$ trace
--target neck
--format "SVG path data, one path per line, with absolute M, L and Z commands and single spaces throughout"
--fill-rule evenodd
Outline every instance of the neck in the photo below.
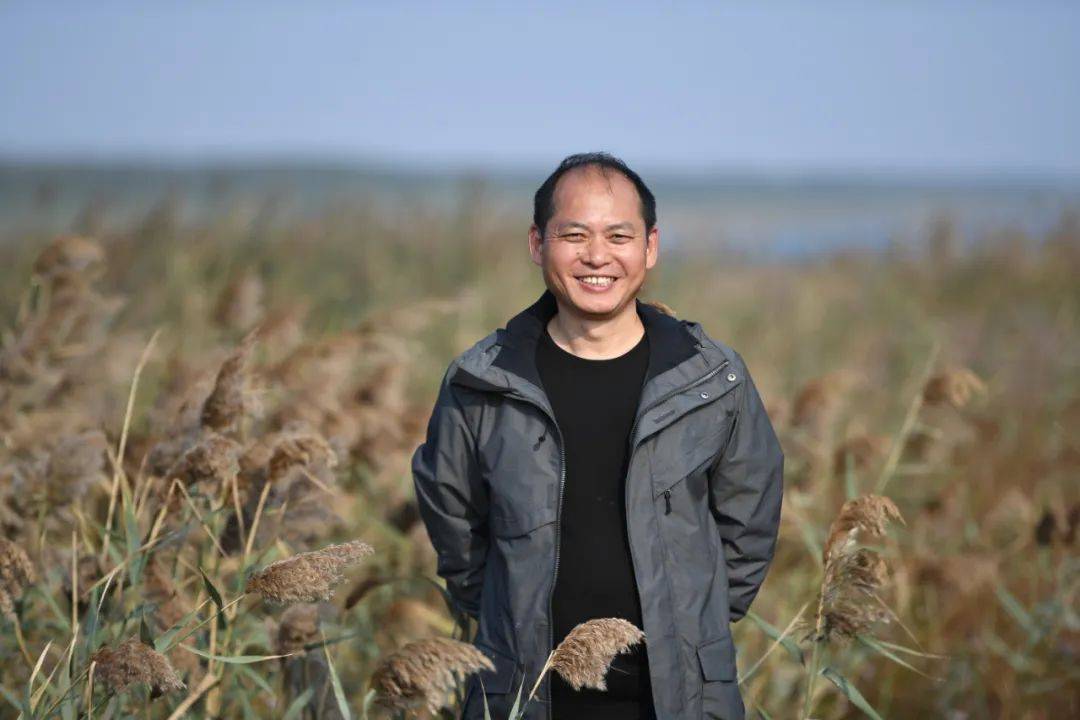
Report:
M 586 359 L 608 359 L 621 356 L 637 345 L 645 331 L 636 307 L 636 301 L 632 299 L 615 316 L 598 320 L 575 313 L 574 309 L 558 301 L 558 311 L 547 323 L 547 330 L 557 345 L 573 354 Z

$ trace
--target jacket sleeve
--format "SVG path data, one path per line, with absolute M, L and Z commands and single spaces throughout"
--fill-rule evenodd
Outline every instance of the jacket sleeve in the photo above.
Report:
M 778 439 L 753 381 L 740 355 L 736 351 L 733 371 L 742 373 L 733 425 L 729 439 L 722 455 L 710 470 L 709 487 L 711 509 L 718 522 L 726 559 L 729 585 L 730 619 L 733 623 L 745 616 L 763 581 L 773 557 L 779 528 L 782 499 L 784 456 Z
M 488 547 L 488 493 L 478 469 L 475 438 L 466 420 L 465 413 L 449 382 L 455 366 L 451 365 L 444 376 L 427 428 L 426 440 L 413 453 L 411 466 L 419 511 L 437 555 L 437 574 L 444 579 L 450 599 L 461 610 L 474 618 L 479 618 L 481 590 Z

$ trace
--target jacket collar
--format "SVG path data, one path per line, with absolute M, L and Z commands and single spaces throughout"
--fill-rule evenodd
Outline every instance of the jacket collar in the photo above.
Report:
M 558 309 L 554 294 L 547 288 L 540 297 L 529 306 L 512 317 L 504 327 L 495 331 L 493 341 L 479 344 L 478 352 L 465 353 L 450 382 L 485 391 L 516 392 L 550 408 L 535 361 L 537 344 L 546 324 Z M 649 357 L 642 393 L 643 402 L 666 391 L 669 387 L 700 375 L 717 362 L 691 330 L 693 324 L 672 317 L 635 297 L 636 308 L 649 339 Z
M 550 289 L 546 289 L 536 301 L 509 320 L 505 328 L 498 331 L 496 342 L 502 348 L 493 361 L 492 366 L 513 374 L 541 388 L 541 380 L 535 361 L 537 344 L 549 321 L 558 311 L 557 301 Z M 698 354 L 698 342 L 682 322 L 635 297 L 635 304 L 649 340 L 649 360 L 644 383 L 665 371 Z
M 649 359 L 635 420 L 635 444 L 651 433 L 657 432 L 686 413 L 731 389 L 739 381 L 734 374 L 718 377 L 719 370 L 731 361 L 723 350 L 706 338 L 698 323 L 675 319 L 650 304 L 634 299 L 649 340 Z M 558 310 L 554 295 L 548 289 L 534 303 L 510 319 L 505 328 L 500 328 L 461 356 L 449 382 L 484 391 L 517 395 L 538 405 L 554 420 L 554 414 L 535 363 L 536 346 L 547 322 Z M 640 426 L 637 421 L 652 418 L 646 426 Z M 693 393 L 682 392 L 691 387 L 700 391 Z

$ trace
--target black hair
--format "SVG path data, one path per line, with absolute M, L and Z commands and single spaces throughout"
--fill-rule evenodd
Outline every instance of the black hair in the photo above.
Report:
M 566 157 L 544 182 L 535 193 L 533 221 L 543 238 L 547 223 L 555 213 L 554 194 L 558 180 L 569 171 L 580 167 L 595 166 L 606 172 L 612 170 L 621 173 L 634 184 L 639 196 L 641 211 L 647 233 L 656 225 L 656 202 L 653 194 L 639 175 L 635 172 L 622 160 L 606 152 L 590 152 L 574 154 Z

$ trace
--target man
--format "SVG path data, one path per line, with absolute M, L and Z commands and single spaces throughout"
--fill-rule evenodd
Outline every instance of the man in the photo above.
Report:
M 423 443 L 413 455 L 412 468 L 420 512 L 438 556 L 438 571 L 456 608 L 480 621 L 474 642 L 496 667 L 468 679 L 462 718 L 483 718 L 483 694 L 495 720 L 506 719 L 521 682 L 527 695 L 550 652 L 577 623 L 596 617 L 622 617 L 645 630 L 645 644 L 615 659 L 606 675 L 607 691 L 573 688 L 549 672 L 525 712 L 526 720 L 744 718 L 744 708 L 736 681 L 736 655 L 729 624 L 743 618 L 762 583 L 774 552 L 782 498 L 783 452 L 741 355 L 707 336 L 697 322 L 677 319 L 636 297 L 658 254 L 655 199 L 641 178 L 621 161 L 603 152 L 568 156 L 536 192 L 528 246 L 548 288 L 538 300 L 453 360 L 445 373 Z

